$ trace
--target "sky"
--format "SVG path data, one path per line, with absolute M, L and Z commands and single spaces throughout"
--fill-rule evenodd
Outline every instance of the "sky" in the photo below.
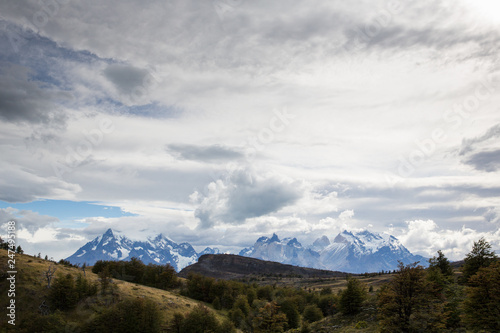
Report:
M 233 253 L 253 244 L 258 237 L 276 232 L 281 237 L 296 237 L 306 247 L 323 234 L 333 239 L 341 230 L 367 230 L 395 235 L 411 252 L 431 257 L 440 249 L 452 260 L 460 260 L 482 236 L 500 251 L 500 4 L 495 0 L 421 1 L 218 0 L 208 1 L 176 0 L 141 1 L 1 0 L 0 9 L 0 235 L 7 236 L 7 221 L 16 220 L 17 240 L 26 253 L 47 255 L 57 260 L 69 256 L 88 241 L 111 228 L 137 240 L 161 233 L 178 242 L 190 242 L 198 251 L 209 245 Z

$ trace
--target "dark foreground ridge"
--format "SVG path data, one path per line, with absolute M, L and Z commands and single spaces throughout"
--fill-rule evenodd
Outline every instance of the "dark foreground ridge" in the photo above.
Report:
M 182 277 L 187 277 L 189 273 L 194 273 L 201 274 L 205 276 L 220 279 L 236 279 L 260 276 L 265 275 L 280 275 L 284 277 L 296 277 L 311 278 L 316 277 L 320 278 L 335 277 L 343 277 L 347 274 L 342 272 L 306 268 L 269 261 L 229 254 L 207 254 L 200 257 L 197 263 L 191 265 L 183 269 L 178 275 Z

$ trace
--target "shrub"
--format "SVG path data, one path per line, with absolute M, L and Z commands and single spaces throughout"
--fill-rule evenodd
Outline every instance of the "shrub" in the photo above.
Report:
M 321 310 L 318 306 L 314 304 L 310 304 L 305 307 L 303 315 L 303 319 L 311 323 L 322 319 L 323 318 L 323 314 Z

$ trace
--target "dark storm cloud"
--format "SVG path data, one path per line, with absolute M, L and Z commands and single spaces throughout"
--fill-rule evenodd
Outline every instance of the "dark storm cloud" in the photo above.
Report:
M 178 157 L 182 159 L 208 162 L 227 161 L 243 158 L 244 157 L 243 153 L 242 153 L 237 150 L 220 145 L 201 146 L 185 144 L 169 144 L 165 146 L 166 152 L 172 153 Z

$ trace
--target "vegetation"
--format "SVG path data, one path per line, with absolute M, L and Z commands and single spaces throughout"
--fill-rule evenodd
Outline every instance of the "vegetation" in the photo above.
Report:
M 161 327 L 161 313 L 158 307 L 153 301 L 145 299 L 130 299 L 119 303 L 108 309 L 86 324 L 83 328 L 83 333 L 92 333 L 107 332 L 111 333 L 134 332 L 152 333 L 159 332 Z
M 78 303 L 78 302 L 87 297 L 92 296 L 97 294 L 97 284 L 89 282 L 88 280 L 79 275 L 77 277 L 75 282 L 74 276 L 68 273 L 64 276 L 59 276 L 52 285 L 49 292 L 48 297 L 50 304 L 53 309 L 66 310 L 73 309 Z
M 467 283 L 471 277 L 475 275 L 481 267 L 487 267 L 498 259 L 495 253 L 491 250 L 491 246 L 483 237 L 480 240 L 474 243 L 472 251 L 466 255 L 464 262 L 462 278 L 462 282 Z
M 19 274 L 17 303 L 23 306 L 15 329 L 20 332 L 215 332 L 467 332 L 471 331 L 500 332 L 499 312 L 500 304 L 500 265 L 486 240 L 482 239 L 475 243 L 460 271 L 454 270 L 445 255 L 440 250 L 430 261 L 427 269 L 415 263 L 407 265 L 400 263 L 398 269 L 390 274 L 367 274 L 349 277 L 304 279 L 302 284 L 286 284 L 286 279 L 270 277 L 266 280 L 247 282 L 217 279 L 190 273 L 186 280 L 178 277 L 170 266 L 144 265 L 138 258 L 127 262 L 100 261 L 89 271 L 62 261 L 58 263 L 20 254 L 16 258 Z M 0 250 L 0 259 L 7 259 L 7 251 Z M 6 294 L 6 286 L 0 285 L 0 292 Z
M 500 264 L 497 262 L 485 267 L 479 268 L 478 272 L 470 278 L 469 285 L 466 290 L 467 296 L 464 303 L 464 319 L 468 326 L 486 330 L 492 332 L 500 332 L 500 323 L 499 319 L 500 311 Z
M 343 314 L 348 315 L 353 315 L 359 313 L 361 309 L 362 304 L 366 297 L 366 289 L 359 280 L 351 278 L 348 279 L 347 288 L 341 293 L 340 300 L 340 309 Z
M 172 289 L 179 286 L 179 282 L 174 268 L 168 264 L 166 265 L 155 265 L 151 264 L 147 265 L 143 264 L 138 258 L 133 258 L 129 261 L 97 261 L 92 269 L 92 273 L 100 274 L 103 272 L 110 277 L 153 287 L 166 290 Z
M 383 332 L 431 332 L 438 331 L 444 327 L 442 320 L 440 306 L 442 303 L 437 300 L 437 295 L 432 292 L 432 288 L 425 278 L 425 272 L 423 267 L 416 264 L 403 265 L 401 262 L 399 268 L 391 282 L 382 288 L 379 294 L 379 300 L 378 304 L 380 313 L 381 323 L 381 328 Z
M 202 305 L 198 305 L 195 309 L 185 316 L 179 313 L 176 314 L 172 323 L 171 331 L 182 333 L 202 333 L 206 332 L 221 333 L 231 333 L 236 331 L 234 325 L 227 319 L 221 322 L 218 321 L 213 313 L 206 307 Z

